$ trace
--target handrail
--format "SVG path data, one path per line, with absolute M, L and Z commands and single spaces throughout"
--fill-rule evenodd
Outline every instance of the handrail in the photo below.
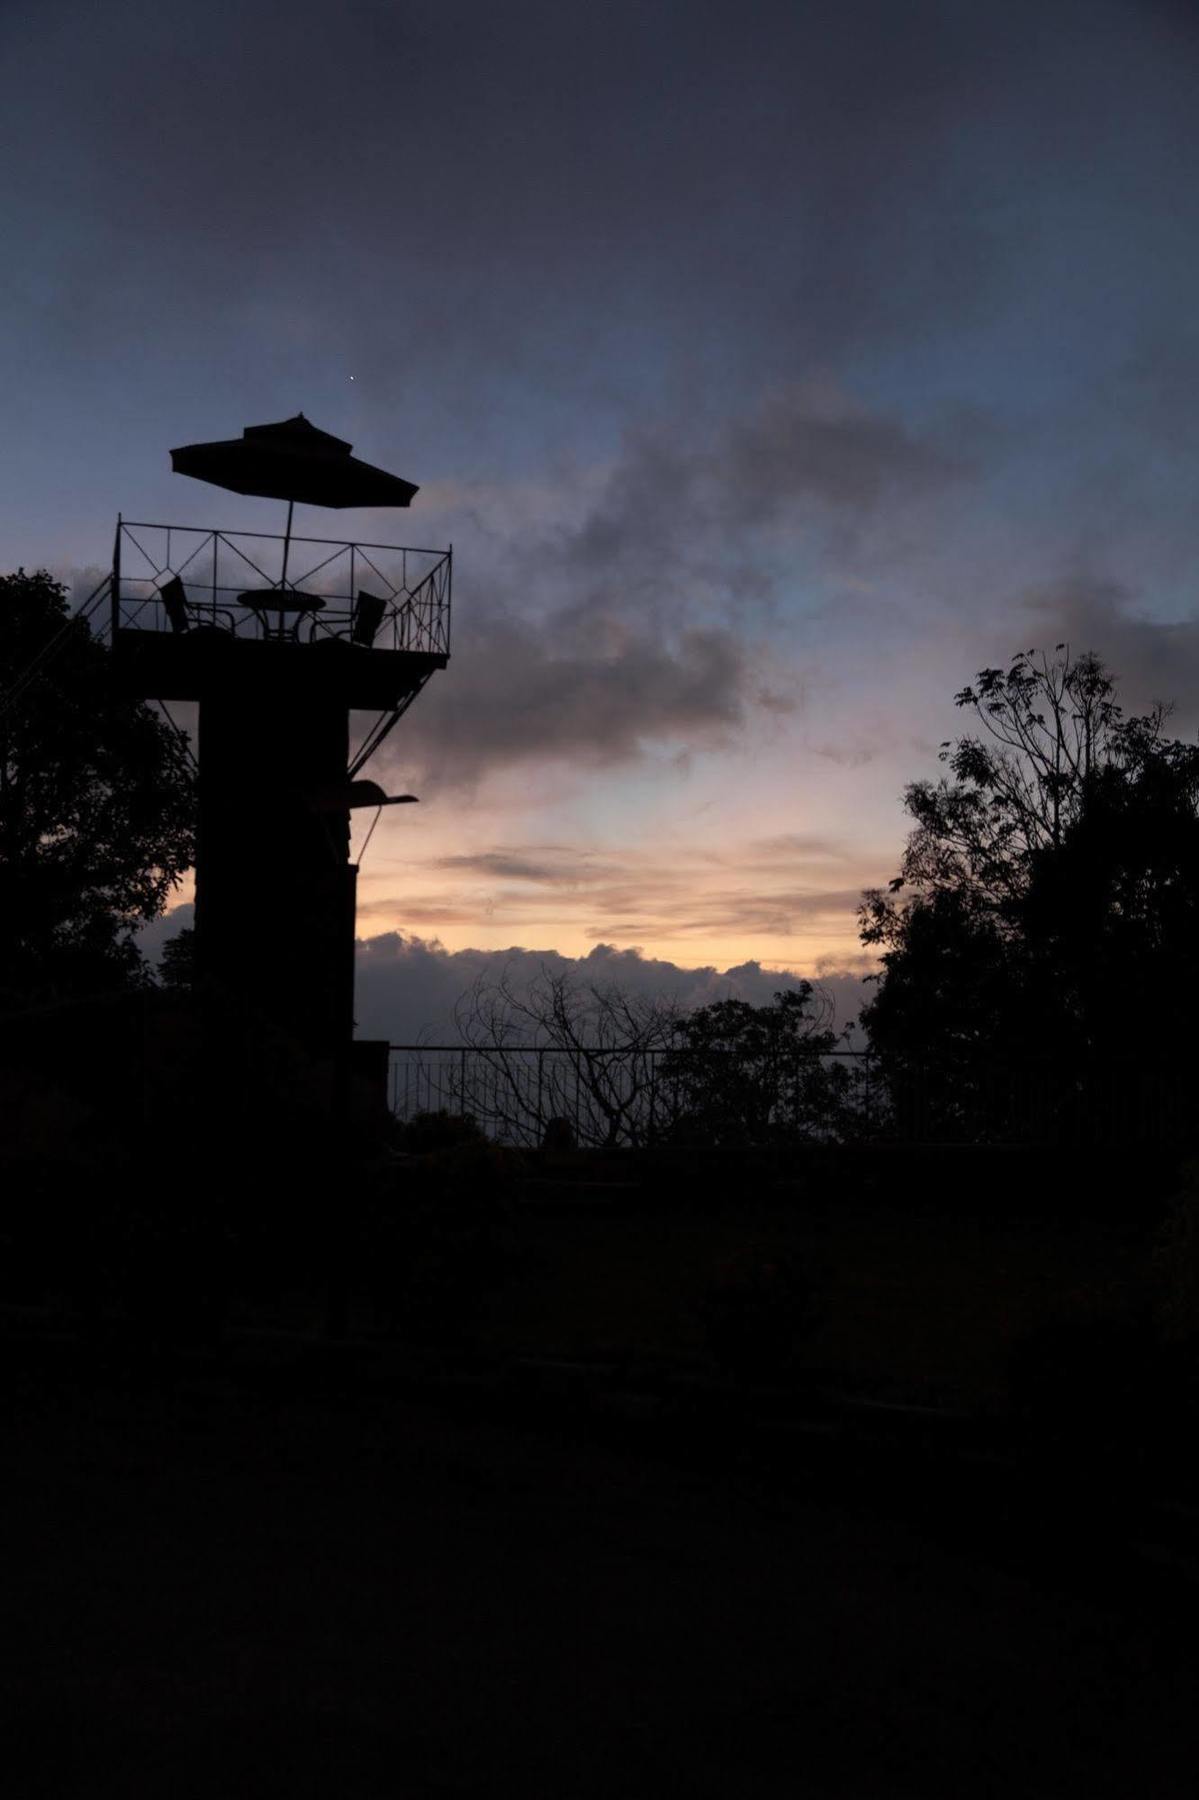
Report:
M 310 546 L 331 552 L 285 581 L 271 571 L 274 560 L 255 546 L 288 543 L 283 534 L 119 519 L 117 523 L 112 581 L 114 629 L 135 629 L 166 633 L 171 625 L 159 596 L 167 578 L 180 581 L 185 606 L 197 623 L 217 624 L 239 638 L 283 637 L 301 644 L 352 630 L 359 594 L 364 588 L 385 606 L 373 647 L 449 657 L 452 550 L 297 536 L 289 538 L 293 558 Z M 289 591 L 318 597 L 326 603 L 322 611 L 283 632 L 272 630 L 262 614 L 270 611 L 269 596 L 285 585 Z M 243 595 L 261 596 L 264 606 L 256 608 Z
M 285 541 L 283 533 L 269 533 L 231 528 L 171 524 L 164 522 L 138 521 L 121 518 L 120 525 L 126 529 L 158 530 L 189 533 L 203 536 L 246 537 L 272 540 L 281 543 Z M 302 542 L 341 546 L 345 548 L 384 550 L 444 558 L 452 554 L 452 546 L 436 548 L 422 546 L 375 543 L 363 540 L 331 539 L 316 537 L 306 537 L 293 533 L 289 539 L 293 545 Z

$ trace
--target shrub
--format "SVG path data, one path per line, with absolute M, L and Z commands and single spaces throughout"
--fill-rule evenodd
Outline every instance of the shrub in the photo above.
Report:
M 397 1128 L 396 1147 L 407 1154 L 423 1155 L 431 1152 L 475 1147 L 486 1148 L 490 1142 L 471 1114 L 456 1114 L 442 1110 L 418 1113 Z

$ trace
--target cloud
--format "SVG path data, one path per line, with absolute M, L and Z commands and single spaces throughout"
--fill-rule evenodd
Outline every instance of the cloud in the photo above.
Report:
M 523 936 L 554 927 L 595 943 L 656 944 L 690 940 L 747 942 L 765 936 L 856 945 L 856 912 L 862 889 L 881 880 L 881 868 L 834 839 L 798 833 L 748 839 L 738 846 L 705 841 L 669 848 L 592 851 L 562 844 L 481 845 L 473 851 L 405 861 L 410 883 L 359 904 L 360 918 L 412 927 L 448 929 L 476 919 Z
M 808 745 L 813 754 L 838 766 L 848 768 L 858 768 L 866 766 L 878 758 L 880 751 L 879 745 L 824 742 Z
M 188 902 L 172 908 L 158 918 L 139 929 L 136 935 L 137 944 L 143 955 L 153 966 L 158 964 L 164 944 L 184 930 L 194 929 L 195 903 Z
M 595 882 L 604 871 L 611 875 L 619 865 L 587 852 L 579 852 L 567 846 L 533 846 L 529 851 L 494 849 L 473 853 L 446 855 L 431 859 L 431 867 L 498 879 L 516 880 L 554 886 L 562 884 L 576 886 L 585 881 Z
M 94 600 L 98 591 L 111 574 L 111 569 L 92 564 L 81 568 L 54 569 L 50 571 L 68 590 L 70 608 L 74 612 L 81 610 L 89 601 Z
M 728 996 L 765 1006 L 777 991 L 794 990 L 805 977 L 791 968 L 767 968 L 751 959 L 721 970 L 712 965 L 693 966 L 644 955 L 641 949 L 602 941 L 581 958 L 517 946 L 496 950 L 466 948 L 451 952 L 436 938 L 408 932 L 388 931 L 358 938 L 356 949 L 356 1010 L 358 1036 L 402 1043 L 459 1041 L 454 1009 L 478 979 L 495 981 L 503 974 L 519 993 L 543 973 L 572 975 L 578 982 L 614 986 L 633 997 L 674 1003 L 686 1012 Z M 873 959 L 860 953 L 818 958 L 807 977 L 829 997 L 838 1031 L 848 1026 L 870 993 L 861 978 L 877 966 Z M 165 943 L 194 924 L 194 906 L 189 903 L 175 908 L 137 933 L 139 946 L 151 965 L 157 965 Z M 478 914 L 466 909 L 463 922 L 471 923 Z
M 813 522 L 830 513 L 839 526 L 846 515 L 864 517 L 885 502 L 906 505 L 957 486 L 972 471 L 955 422 L 917 433 L 900 418 L 856 402 L 842 387 L 827 380 L 776 386 L 746 397 L 715 424 L 705 424 L 703 412 L 681 407 L 670 417 L 627 431 L 622 449 L 587 517 L 560 540 L 557 564 L 595 574 L 621 572 L 657 600 L 714 569 L 722 580 L 738 575 L 741 593 L 754 591 L 754 566 L 745 556 L 744 534 L 783 522 Z M 673 561 L 663 564 L 662 550 L 670 549 Z
M 809 833 L 787 832 L 751 840 L 737 851 L 737 865 L 740 869 L 760 871 L 794 867 L 798 864 L 805 866 L 813 861 L 843 861 L 848 853 L 844 841 Z M 718 862 L 726 859 L 728 854 L 713 850 L 707 853 L 709 860 Z
M 495 951 L 464 949 L 452 953 L 435 939 L 390 932 L 358 941 L 356 1007 L 359 1035 L 399 1042 L 458 1042 L 454 1008 L 477 980 L 496 981 L 503 975 L 519 993 L 545 973 L 572 976 L 581 983 L 614 986 L 633 997 L 669 1001 L 688 1011 L 728 996 L 757 1005 L 769 1004 L 776 991 L 795 990 L 802 977 L 790 969 L 766 969 L 753 960 L 721 970 L 713 966 L 689 967 L 603 942 L 579 959 L 518 947 Z M 856 971 L 835 970 L 826 966 L 819 983 L 834 1007 L 838 1028 L 848 1024 L 870 993 Z
M 1024 611 L 1036 621 L 1038 641 L 1049 649 L 1058 641 L 1067 642 L 1074 654 L 1094 650 L 1110 668 L 1117 680 L 1117 695 L 1127 714 L 1146 711 L 1159 701 L 1176 706 L 1168 728 L 1172 735 L 1193 735 L 1199 723 L 1199 617 L 1163 621 L 1146 616 L 1143 598 L 1118 581 L 1106 577 L 1075 575 L 1039 586 L 1024 596 Z
M 729 747 L 758 711 L 775 719 L 804 709 L 805 681 L 777 656 L 776 605 L 790 554 L 772 561 L 770 533 L 805 534 L 870 532 L 897 507 L 912 531 L 923 503 L 935 503 L 973 474 L 969 463 L 932 428 L 915 435 L 900 419 L 867 409 L 827 382 L 770 392 L 711 425 L 684 414 L 629 430 L 605 471 L 577 470 L 527 493 L 515 524 L 505 518 L 492 482 L 457 567 L 454 651 L 448 670 L 431 684 L 383 754 L 382 768 L 403 761 L 426 786 L 471 787 L 492 772 L 534 763 L 609 768 L 632 764 L 658 748 L 680 754 Z M 438 497 L 442 509 L 469 499 L 462 491 Z M 91 582 L 91 570 L 74 578 L 77 589 Z
M 856 887 L 831 889 L 803 888 L 758 895 L 742 889 L 713 889 L 705 893 L 682 893 L 674 902 L 656 895 L 635 924 L 625 920 L 619 928 L 619 935 L 646 940 L 688 936 L 783 937 L 810 932 L 855 934 L 854 916 L 862 891 Z M 588 936 L 599 937 L 618 930 L 610 920 L 588 932 Z
M 156 311 L 166 296 L 182 341 L 215 307 L 243 327 L 266 293 L 278 360 L 357 335 L 367 369 L 400 342 L 444 376 L 465 347 L 485 343 L 492 364 L 582 383 L 601 323 L 582 341 L 563 327 L 563 313 L 593 298 L 618 343 L 643 307 L 671 299 L 681 329 L 701 314 L 780 332 L 779 310 L 798 316 L 803 337 L 823 350 L 863 330 L 928 328 L 930 311 L 967 310 L 991 274 L 992 228 L 947 167 L 956 134 L 1020 65 L 1019 0 L 998 11 L 866 0 L 854 7 L 769 0 L 746 10 L 696 0 L 654 8 L 616 0 L 594 15 L 557 5 L 396 6 L 393 0 L 295 0 L 284 39 L 270 0 L 212 0 L 200 15 L 179 0 L 110 0 L 102 18 L 81 0 L 9 0 L 0 23 L 29 69 L 25 88 L 12 97 L 14 141 L 32 129 L 51 77 L 58 104 L 55 141 L 30 163 L 23 195 L 35 216 L 56 205 L 70 228 L 53 247 L 70 273 L 116 246 L 125 258 L 71 307 L 71 282 L 52 295 L 55 319 L 85 332 L 87 348 L 146 316 L 127 300 L 142 292 Z M 318 96 L 323 118 L 353 120 L 352 131 L 300 130 L 302 96 Z M 914 196 L 925 230 L 902 236 Z M 106 97 L 118 87 L 138 103 L 113 110 Z M 393 367 L 389 399 L 412 381 Z M 371 329 L 354 331 L 347 321 L 370 309 Z
M 454 653 L 448 671 L 431 684 L 386 755 L 416 762 L 426 783 L 472 784 L 490 771 L 534 761 L 609 766 L 636 761 L 655 746 L 711 749 L 732 744 L 756 710 L 776 716 L 803 710 L 805 681 L 777 655 L 777 606 L 793 577 L 792 536 L 835 534 L 840 545 L 885 526 L 893 510 L 902 512 L 906 532 L 920 532 L 921 507 L 936 507 L 975 472 L 952 434 L 942 443 L 934 426 L 917 435 L 896 417 L 869 410 L 827 383 L 770 392 L 712 425 L 686 413 L 628 431 L 606 472 L 564 473 L 559 490 L 542 486 L 533 515 L 522 505 L 517 530 L 506 524 L 490 483 L 456 585 Z
M 839 510 L 868 511 L 885 499 L 909 502 L 959 483 L 969 471 L 956 446 L 942 447 L 932 438 L 921 438 L 898 419 L 851 407 L 839 396 L 833 405 L 815 406 L 802 394 L 770 396 L 751 418 L 732 422 L 723 447 L 726 514 L 747 523 L 763 523 L 802 498 Z
M 636 760 L 651 744 L 680 739 L 712 747 L 730 742 L 744 719 L 750 681 L 746 650 L 729 631 L 686 629 L 670 644 L 597 610 L 589 634 L 581 632 L 577 617 L 554 617 L 535 626 L 510 617 L 475 615 L 447 672 L 431 684 L 384 759 L 418 766 L 425 784 L 471 784 L 490 772 L 522 763 L 560 761 L 607 767 Z

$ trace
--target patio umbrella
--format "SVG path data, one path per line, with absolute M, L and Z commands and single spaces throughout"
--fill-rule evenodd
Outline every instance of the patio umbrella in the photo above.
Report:
M 409 506 L 418 486 L 351 456 L 352 445 L 312 425 L 301 413 L 288 420 L 244 428 L 242 437 L 180 447 L 171 451 L 172 470 L 239 493 L 287 500 L 288 506 L 281 585 L 285 585 L 293 508 L 296 501 L 334 508 L 390 506 Z

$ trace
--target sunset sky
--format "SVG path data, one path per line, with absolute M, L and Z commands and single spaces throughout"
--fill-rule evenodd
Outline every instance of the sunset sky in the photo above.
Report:
M 583 956 L 601 944 L 690 967 L 754 962 L 813 975 L 860 965 L 854 910 L 860 890 L 894 874 L 905 834 L 904 783 L 938 773 L 937 746 L 964 726 L 951 697 L 981 666 L 1064 639 L 1111 661 L 1129 709 L 1172 698 L 1178 735 L 1195 734 L 1199 667 L 1199 14 L 1191 4 L 746 0 L 529 4 L 452 0 L 6 2 L 0 20 L 7 81 L 1 128 L 6 257 L 0 300 L 5 472 L 0 488 L 0 568 L 49 566 L 81 584 L 109 553 L 115 516 L 275 530 L 283 509 L 172 476 L 167 449 L 301 411 L 370 460 L 421 484 L 410 513 L 297 513 L 297 530 L 455 547 L 454 654 L 369 772 L 423 801 L 384 816 L 361 870 L 359 936 L 436 939 L 450 952 L 518 946 Z M 288 902 L 262 869 L 259 929 Z

